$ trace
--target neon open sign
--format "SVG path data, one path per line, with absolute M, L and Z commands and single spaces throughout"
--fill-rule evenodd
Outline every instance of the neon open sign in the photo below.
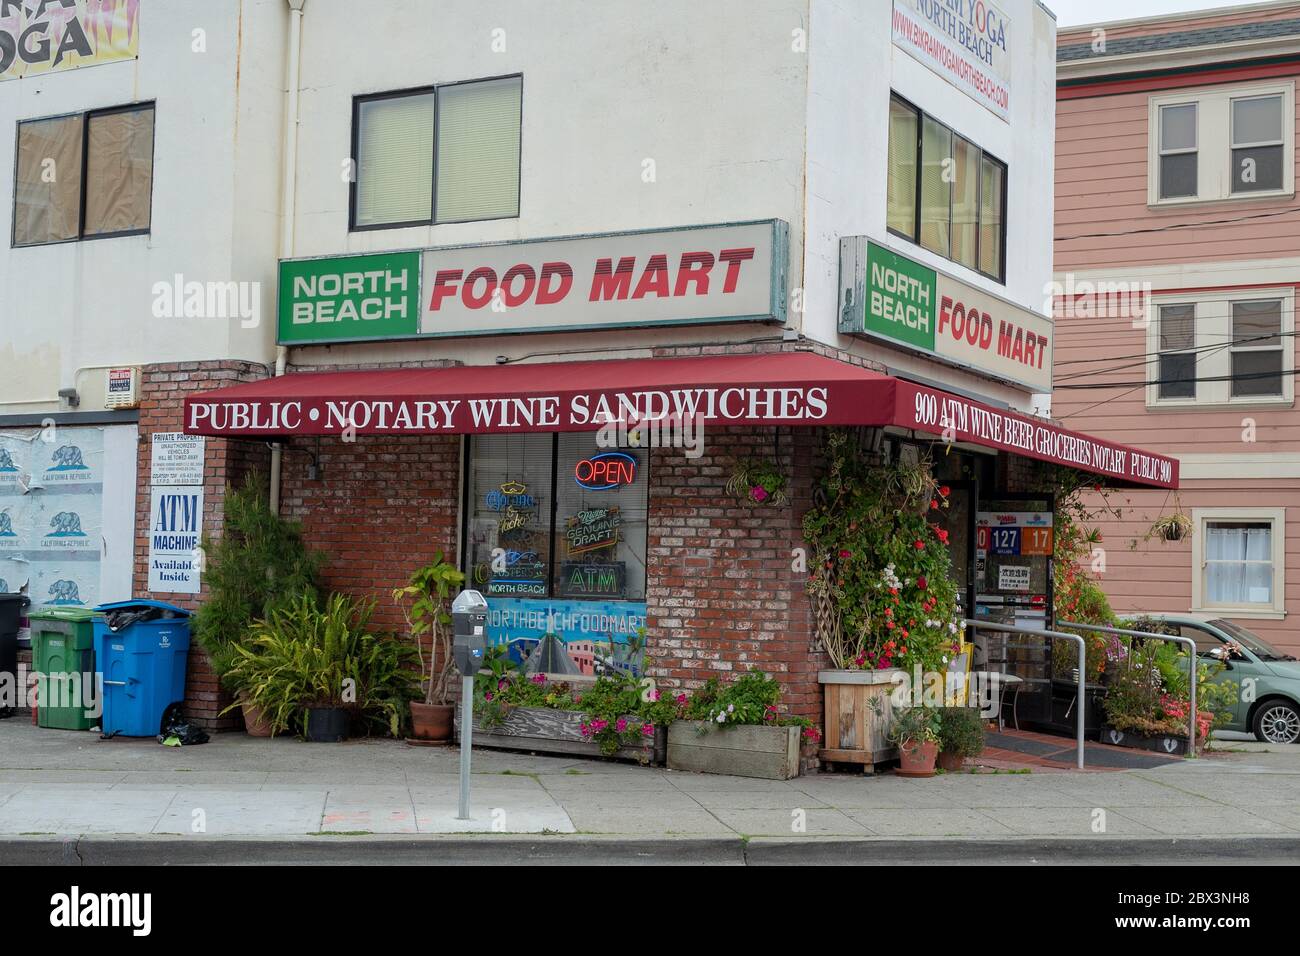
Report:
M 635 483 L 637 463 L 633 456 L 622 452 L 603 452 L 577 462 L 574 472 L 575 481 L 582 488 L 595 491 L 608 490 Z

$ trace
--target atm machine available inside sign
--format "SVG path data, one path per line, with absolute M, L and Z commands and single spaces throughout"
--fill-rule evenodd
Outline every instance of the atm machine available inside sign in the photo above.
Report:
M 958 366 L 976 369 L 1036 391 L 1051 391 L 1053 325 L 1050 320 L 859 236 L 842 240 L 841 331 L 891 340 Z

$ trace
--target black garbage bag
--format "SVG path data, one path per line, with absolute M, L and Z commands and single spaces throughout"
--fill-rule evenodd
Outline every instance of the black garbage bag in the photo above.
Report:
M 169 719 L 163 729 L 162 733 L 158 735 L 158 741 L 165 746 L 184 746 L 207 743 L 211 737 L 203 729 L 183 720 L 177 713 Z

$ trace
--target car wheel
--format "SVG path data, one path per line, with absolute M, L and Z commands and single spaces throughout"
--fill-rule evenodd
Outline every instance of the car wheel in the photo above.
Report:
M 1263 703 L 1256 712 L 1253 721 L 1253 731 L 1257 739 L 1262 742 L 1278 744 L 1293 744 L 1300 740 L 1300 711 L 1293 702 L 1282 700 L 1271 700 Z

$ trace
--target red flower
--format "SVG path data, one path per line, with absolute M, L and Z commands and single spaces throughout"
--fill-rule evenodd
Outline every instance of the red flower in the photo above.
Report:
M 919 539 L 914 542 L 914 547 L 918 550 L 923 550 L 925 547 L 925 542 Z
M 892 629 L 896 628 L 895 627 L 895 621 L 894 623 L 892 620 L 887 622 L 887 628 Z
M 926 590 L 928 584 L 927 579 L 923 576 L 917 578 L 917 587 L 921 590 Z
M 949 486 L 945 485 L 939 488 L 939 494 L 945 498 L 950 496 L 951 490 Z
M 852 556 L 852 552 L 851 551 L 843 549 L 839 551 L 839 558 L 848 558 Z
M 938 500 L 932 499 L 930 503 L 930 508 L 937 510 L 940 506 Z

